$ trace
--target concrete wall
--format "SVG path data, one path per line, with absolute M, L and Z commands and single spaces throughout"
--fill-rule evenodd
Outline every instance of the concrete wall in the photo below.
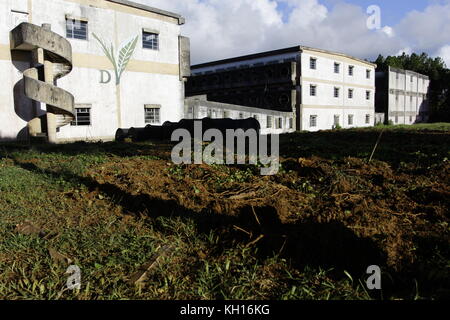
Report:
M 335 54 L 303 49 L 301 56 L 301 109 L 300 126 L 301 130 L 313 131 L 324 130 L 333 128 L 335 116 L 339 116 L 339 126 L 343 128 L 360 127 L 368 127 L 374 125 L 375 87 L 375 65 L 363 62 L 359 60 Z M 311 116 L 317 116 L 317 124 L 314 128 L 310 124 Z M 310 89 L 311 85 L 316 86 L 316 96 L 310 96 Z M 310 62 L 311 58 L 316 59 L 316 69 L 311 69 Z M 339 73 L 335 73 L 334 63 L 339 63 Z M 334 88 L 339 88 L 339 97 L 334 97 Z M 353 66 L 353 76 L 350 76 L 348 71 L 349 66 Z M 353 89 L 353 98 L 349 99 L 348 90 Z M 349 124 L 349 115 L 353 115 L 353 124 Z M 366 70 L 370 70 L 370 78 L 366 79 Z M 370 92 L 370 98 L 366 100 L 366 92 Z M 368 115 L 370 122 L 365 123 Z
M 427 96 L 429 88 L 430 82 L 428 77 L 411 71 L 392 68 L 389 69 L 384 76 L 388 77 L 388 102 L 387 121 L 390 121 L 395 124 L 412 124 L 418 122 L 424 122 L 428 121 L 428 116 L 429 109 Z
M 194 96 L 186 99 L 186 118 L 191 119 L 202 119 L 208 117 L 215 119 L 225 118 L 238 119 L 245 119 L 253 117 L 258 120 L 261 126 L 261 134 L 278 134 L 294 132 L 295 130 L 295 119 L 292 113 L 288 112 L 283 112 L 237 105 L 228 104 L 217 102 L 207 101 L 205 96 Z M 276 128 L 276 123 L 277 119 L 281 119 L 281 128 Z M 268 117 L 272 118 L 272 122 L 268 122 Z M 293 127 L 289 127 L 291 123 Z
M 144 114 L 144 105 L 149 104 L 161 105 L 161 123 L 168 121 L 178 121 L 184 117 L 184 83 L 180 71 L 187 72 L 186 67 L 180 68 L 180 26 L 177 19 L 102 0 L 1 0 L 0 7 L 0 80 L 3 85 L 0 90 L 0 139 L 16 139 L 21 131 L 21 137 L 26 136 L 25 128 L 29 119 L 28 112 L 31 102 L 20 94 L 21 73 L 29 66 L 27 54 L 10 53 L 9 44 L 9 33 L 15 26 L 24 21 L 39 25 L 46 23 L 52 24 L 52 31 L 66 37 L 66 16 L 88 20 L 88 40 L 69 39 L 73 50 L 73 71 L 57 82 L 58 86 L 74 94 L 76 104 L 91 105 L 91 126 L 65 126 L 56 134 L 60 141 L 73 140 L 112 139 L 118 127 L 141 127 L 145 125 Z M 139 37 L 135 51 L 129 64 L 121 79 L 120 84 L 116 86 L 113 67 L 92 35 L 94 33 L 107 44 L 113 43 L 116 53 L 135 36 Z M 142 48 L 142 32 L 144 28 L 159 32 L 160 50 L 150 50 Z M 111 82 L 106 84 L 102 83 L 100 70 L 107 70 L 112 76 Z M 187 58 L 186 48 L 183 48 L 182 57 Z M 41 106 L 45 113 L 45 105 Z M 24 12 L 17 13 L 10 10 Z

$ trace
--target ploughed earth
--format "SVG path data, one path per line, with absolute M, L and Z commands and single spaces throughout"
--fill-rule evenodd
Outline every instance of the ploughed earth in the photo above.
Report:
M 449 259 L 450 253 L 449 212 L 450 204 L 450 133 L 446 131 L 385 131 L 371 161 L 369 159 L 381 130 L 351 130 L 343 131 L 288 135 L 281 137 L 281 168 L 278 174 L 271 176 L 260 176 L 260 167 L 247 165 L 174 165 L 170 159 L 171 144 L 153 142 L 138 144 L 101 144 L 94 147 L 107 155 L 107 160 L 88 167 L 77 175 L 72 172 L 63 173 L 66 180 L 76 178 L 89 188 L 81 193 L 68 192 L 64 197 L 90 202 L 98 200 L 100 195 L 113 199 L 122 214 L 134 216 L 190 217 L 200 232 L 206 234 L 212 230 L 226 239 L 231 239 L 257 248 L 261 258 L 277 252 L 299 270 L 306 265 L 332 269 L 338 276 L 344 271 L 357 277 L 365 275 L 368 266 L 379 265 L 383 271 L 384 292 L 409 291 L 414 280 L 420 283 L 420 292 L 433 292 L 433 296 L 442 297 L 450 295 Z M 15 164 L 27 169 L 44 171 L 50 174 L 61 174 L 60 163 L 37 158 L 14 159 Z M 85 144 L 45 148 L 42 152 L 61 152 L 75 157 Z

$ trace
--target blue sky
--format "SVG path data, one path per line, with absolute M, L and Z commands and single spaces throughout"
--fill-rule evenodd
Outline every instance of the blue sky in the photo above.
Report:
M 363 8 L 367 8 L 372 5 L 378 5 L 381 9 L 383 24 L 392 25 L 396 24 L 409 12 L 413 10 L 423 11 L 429 4 L 443 2 L 438 0 L 429 1 L 425 0 L 345 0 L 347 1 L 339 0 L 323 0 L 320 2 L 330 10 L 332 10 L 333 6 L 339 3 L 345 2 L 360 6 Z M 285 17 L 288 15 L 291 9 L 284 1 L 277 1 L 279 5 L 279 9 L 283 11 Z

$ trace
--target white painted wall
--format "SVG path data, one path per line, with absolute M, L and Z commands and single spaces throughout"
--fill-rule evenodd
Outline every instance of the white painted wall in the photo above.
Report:
M 91 33 L 96 34 L 107 43 L 112 43 L 117 51 L 135 36 L 139 38 L 132 60 L 151 62 L 179 67 L 179 46 L 180 26 L 176 23 L 131 14 L 104 8 L 79 4 L 72 1 L 60 0 L 32 0 L 32 8 L 28 8 L 28 1 L 8 0 L 0 0 L 0 46 L 9 46 L 9 32 L 18 24 L 29 19 L 26 14 L 11 14 L 12 9 L 30 12 L 32 24 L 50 23 L 53 31 L 63 36 L 66 34 L 66 15 L 88 19 L 89 41 L 69 39 L 72 45 L 74 57 L 74 70 L 58 82 L 58 86 L 74 94 L 76 104 L 91 104 L 91 126 L 67 126 L 60 128 L 57 137 L 61 140 L 112 139 L 118 127 L 117 102 L 118 93 L 115 85 L 114 72 L 109 64 L 109 71 L 113 77 L 109 84 L 100 84 L 100 70 L 106 66 L 97 66 L 83 67 L 77 66 L 77 58 L 81 55 L 93 55 L 101 58 L 105 55 Z M 179 79 L 179 75 L 154 72 L 147 72 L 126 71 L 122 77 L 120 87 L 120 99 L 122 122 L 121 127 L 145 127 L 144 112 L 144 104 L 161 104 L 161 123 L 168 121 L 179 121 L 184 116 L 184 83 Z M 0 89 L 0 139 L 6 137 L 13 138 L 27 126 L 27 120 L 22 120 L 14 110 L 14 104 L 12 94 L 14 85 L 22 79 L 21 73 L 11 61 L 0 55 L 0 80 L 4 85 Z M 160 47 L 158 51 L 142 48 L 142 28 L 159 31 Z M 26 64 L 22 63 L 21 68 L 26 69 Z M 23 98 L 25 104 L 29 99 Z
M 314 131 L 332 129 L 334 125 L 334 117 L 339 115 L 340 119 L 340 126 L 343 128 L 364 127 L 374 126 L 375 86 L 375 67 L 370 64 L 366 64 L 360 61 L 338 55 L 318 53 L 314 51 L 304 50 L 301 55 L 301 103 L 302 105 L 301 130 Z M 317 116 L 317 125 L 312 127 L 310 121 L 311 116 Z M 316 59 L 316 69 L 311 69 L 310 64 L 311 57 Z M 310 91 L 311 85 L 316 85 L 316 96 L 311 96 Z M 335 73 L 334 63 L 340 63 L 339 73 Z M 334 87 L 339 88 L 339 98 L 334 97 Z M 348 70 L 350 65 L 354 67 L 353 76 L 350 76 Z M 353 89 L 353 98 L 349 99 L 348 89 Z M 353 114 L 353 124 L 349 124 L 348 116 Z M 366 79 L 366 70 L 370 70 L 370 78 Z M 370 99 L 366 99 L 366 91 L 370 92 Z M 366 116 L 369 116 L 370 122 L 366 124 Z
M 413 124 L 418 121 L 427 121 L 427 115 L 424 119 L 421 115 L 421 112 L 428 112 L 428 103 L 427 96 L 429 89 L 430 82 L 429 79 L 424 78 L 425 76 L 411 71 L 394 69 L 389 69 L 389 100 L 389 111 L 388 120 L 395 124 Z

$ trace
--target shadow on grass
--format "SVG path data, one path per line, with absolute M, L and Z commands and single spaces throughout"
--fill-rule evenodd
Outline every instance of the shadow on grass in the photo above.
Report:
M 219 232 L 225 249 L 237 243 L 247 244 L 253 242 L 252 246 L 258 247 L 259 258 L 264 259 L 276 253 L 292 262 L 295 267 L 300 268 L 305 266 L 325 268 L 329 269 L 334 268 L 333 274 L 342 278 L 344 270 L 358 277 L 363 275 L 369 265 L 384 265 L 386 259 L 372 240 L 358 237 L 354 232 L 338 222 L 320 224 L 315 222 L 284 224 L 280 221 L 276 209 L 272 207 L 244 207 L 234 216 L 219 213 L 210 208 L 206 208 L 199 212 L 195 212 L 179 204 L 173 200 L 165 200 L 152 197 L 147 194 L 133 195 L 110 183 L 101 184 L 91 178 L 78 176 L 70 172 L 56 172 L 40 168 L 32 163 L 26 163 L 16 160 L 15 164 L 24 169 L 40 174 L 48 175 L 58 179 L 75 182 L 87 186 L 91 191 L 95 190 L 107 196 L 117 205 L 122 206 L 125 212 L 138 216 L 144 212 L 152 218 L 163 217 L 179 217 L 193 220 L 199 233 L 208 235 L 212 231 Z M 253 235 L 250 236 L 234 229 L 236 225 Z M 256 214 L 259 221 L 254 218 Z

